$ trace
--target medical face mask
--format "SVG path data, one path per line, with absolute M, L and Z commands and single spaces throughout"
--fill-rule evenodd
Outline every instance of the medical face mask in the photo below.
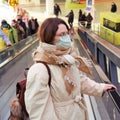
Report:
M 65 48 L 69 48 L 70 47 L 72 42 L 71 43 L 71 39 L 69 35 L 67 34 L 68 35 L 61 36 L 59 40 L 56 44 L 56 46 L 64 47 Z

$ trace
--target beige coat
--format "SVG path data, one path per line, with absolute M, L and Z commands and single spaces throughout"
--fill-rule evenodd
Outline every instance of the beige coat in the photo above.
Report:
M 75 65 L 72 66 L 73 72 L 74 72 L 74 76 L 76 76 L 77 85 L 73 92 L 69 95 L 67 91 L 66 90 L 63 78 L 62 77 L 62 73 L 61 68 L 55 65 L 49 65 L 51 72 L 51 77 L 52 75 L 51 81 L 51 85 L 49 88 L 48 82 L 48 78 L 49 78 L 47 70 L 45 66 L 41 63 L 37 63 L 33 65 L 32 66 L 28 73 L 28 79 L 26 88 L 27 88 L 26 92 L 25 93 L 25 102 L 27 109 L 28 112 L 30 116 L 30 120 L 85 120 L 85 116 L 84 111 L 85 109 L 81 101 L 81 94 L 86 94 L 96 96 L 102 96 L 104 84 L 99 84 L 88 78 L 80 73 L 78 69 L 77 69 Z

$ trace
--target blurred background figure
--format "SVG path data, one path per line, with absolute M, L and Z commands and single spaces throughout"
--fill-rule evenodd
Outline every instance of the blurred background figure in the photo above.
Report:
M 68 23 L 71 29 L 73 27 L 74 17 L 74 13 L 72 9 L 68 14 L 68 15 L 65 16 L 68 17 Z
M 35 32 L 39 31 L 38 30 L 39 25 L 38 20 L 39 19 L 35 18 L 35 23 L 36 31 Z
M 29 23 L 28 25 L 29 19 L 29 15 L 27 13 L 22 17 L 22 21 L 25 23 L 26 27 L 26 36 L 29 36 L 30 34 Z
M 18 39 L 14 36 L 16 36 L 15 33 L 15 29 L 9 24 L 8 23 L 6 20 L 2 20 L 1 25 L 1 29 L 6 36 L 7 34 L 7 36 L 10 40 L 12 44 L 14 44 L 18 42 Z
M 31 18 L 28 22 L 30 34 L 32 35 L 36 33 L 38 29 L 39 25 L 36 17 L 35 20 L 32 16 Z
M 78 22 L 80 22 L 82 17 L 82 10 L 80 8 L 78 15 Z
M 113 2 L 112 1 L 111 8 L 111 12 L 117 12 L 117 5 Z
M 62 13 L 59 5 L 56 3 L 54 6 L 54 14 L 56 17 L 60 16 L 58 15 Z
M 81 19 L 80 24 L 85 27 L 86 25 L 86 13 L 84 12 L 81 17 Z
M 7 34 L 6 36 L 3 31 L 0 29 L 0 51 L 3 50 L 8 47 L 12 45 L 8 37 L 7 38 Z
M 87 25 L 86 23 L 86 28 L 90 29 L 91 27 L 92 22 L 93 18 L 91 14 L 92 13 L 88 13 L 88 15 L 86 17 Z
M 14 18 L 11 23 L 11 25 L 15 30 L 16 38 L 19 42 L 20 41 L 24 39 L 25 33 L 23 27 L 19 25 L 19 24 Z
M 20 26 L 22 26 L 22 28 L 23 28 L 25 33 L 23 37 L 23 39 L 27 37 L 27 31 L 26 33 L 27 29 L 25 22 L 22 20 L 22 16 L 21 15 L 17 15 L 17 21 Z

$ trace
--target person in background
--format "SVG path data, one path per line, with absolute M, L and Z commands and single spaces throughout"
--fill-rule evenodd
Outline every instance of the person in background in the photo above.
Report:
M 88 13 L 87 17 L 86 15 L 86 19 L 87 25 L 86 23 L 86 28 L 90 29 L 91 27 L 92 22 L 93 18 L 91 14 L 92 13 Z
M 54 6 L 54 14 L 56 17 L 60 16 L 58 15 L 62 13 L 59 5 L 56 3 Z
M 1 22 L 1 29 L 4 33 L 5 34 L 9 37 L 10 31 L 10 26 L 7 22 L 7 21 L 3 19 Z
M 36 29 L 35 34 L 38 30 L 39 26 L 38 20 L 39 19 L 35 18 L 35 27 Z
M 27 13 L 22 17 L 22 21 L 25 23 L 26 27 L 26 36 L 29 36 L 30 34 L 30 30 L 28 22 L 29 22 L 29 17 Z
M 17 21 L 20 26 L 23 27 L 25 33 L 23 37 L 24 38 L 28 37 L 27 36 L 27 30 L 25 22 L 22 20 L 22 16 L 21 15 L 17 15 Z
M 7 34 L 6 36 L 3 31 L 0 29 L 0 51 L 6 49 L 4 48 L 8 47 L 12 45 L 8 37 L 7 38 Z
M 28 22 L 30 33 L 32 35 L 36 33 L 39 25 L 38 24 L 37 19 L 35 20 L 32 16 L 31 18 Z
M 82 17 L 82 10 L 80 8 L 78 15 L 78 22 L 80 22 Z
M 85 27 L 86 25 L 86 14 L 85 11 L 82 15 L 81 19 L 80 24 Z
M 111 8 L 111 12 L 114 12 L 112 13 L 117 12 L 117 5 L 113 2 L 112 1 Z
M 14 18 L 11 23 L 11 26 L 15 29 L 16 39 L 19 41 L 23 40 L 25 35 L 25 33 L 23 28 Z
M 71 29 L 73 27 L 74 17 L 74 13 L 72 9 L 68 14 L 68 15 L 65 16 L 68 17 L 68 23 Z
M 91 67 L 91 65 L 88 60 L 82 57 L 77 55 L 77 54 L 74 50 L 73 46 L 71 45 L 72 43 L 69 33 L 69 28 L 65 21 L 63 19 L 57 18 L 47 18 L 42 24 L 39 28 L 38 32 L 38 36 L 40 40 L 40 44 L 38 48 L 34 51 L 33 55 L 33 59 L 35 63 L 31 66 L 28 72 L 26 87 L 25 96 L 25 102 L 27 111 L 29 114 L 30 120 L 85 120 L 86 115 L 85 114 L 87 110 L 84 103 L 85 102 L 83 96 L 82 98 L 82 94 L 84 94 L 96 96 L 102 96 L 104 92 L 113 88 L 116 89 L 116 87 L 112 84 L 98 83 L 86 76 L 88 75 L 86 74 L 92 74 Z M 49 77 L 46 67 L 41 63 L 36 62 L 38 61 L 42 61 L 47 63 L 50 69 L 51 77 L 50 85 L 48 85 L 49 79 L 48 81 Z
M 12 44 L 14 44 L 18 42 L 18 38 L 17 40 L 15 30 L 10 24 L 8 24 L 6 20 L 2 20 L 1 24 L 1 28 L 5 35 L 6 34 L 10 40 Z
M 22 8 L 18 7 L 17 10 L 17 15 L 20 15 L 22 17 L 25 15 L 26 11 Z

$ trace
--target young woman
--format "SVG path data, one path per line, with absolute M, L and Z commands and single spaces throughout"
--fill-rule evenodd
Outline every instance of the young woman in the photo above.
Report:
M 97 83 L 89 78 L 85 75 L 82 74 L 81 69 L 84 62 L 82 57 L 77 55 L 74 51 L 71 45 L 71 39 L 69 35 L 69 29 L 67 25 L 62 19 L 56 18 L 47 18 L 42 24 L 38 31 L 38 34 L 41 42 L 39 47 L 37 49 L 33 54 L 33 59 L 35 62 L 35 64 L 31 66 L 31 67 L 28 73 L 26 90 L 25 95 L 25 102 L 27 110 L 29 114 L 30 120 L 85 120 L 86 115 L 85 117 L 86 108 L 83 103 L 83 101 L 82 94 L 86 94 L 96 96 L 102 96 L 103 92 L 107 90 L 112 88 L 116 88 L 115 86 L 111 84 Z M 48 83 L 49 77 L 46 67 L 41 63 L 38 63 L 35 61 L 42 61 L 46 62 L 49 66 L 51 73 L 51 82 L 49 87 Z M 86 66 L 86 72 L 90 74 L 90 69 Z

